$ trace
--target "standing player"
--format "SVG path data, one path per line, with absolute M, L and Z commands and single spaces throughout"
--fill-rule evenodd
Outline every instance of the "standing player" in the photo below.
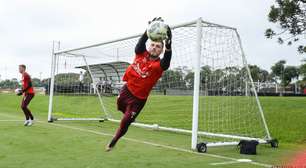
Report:
M 121 89 L 120 93 L 118 97 L 117 102 L 118 109 L 123 113 L 123 117 L 115 135 L 111 141 L 106 147 L 106 151 L 112 150 L 115 145 L 120 138 L 127 132 L 128 128 L 138 115 L 144 106 L 152 88 L 157 82 L 162 75 L 163 71 L 167 70 L 169 67 L 172 53 L 171 48 L 171 40 L 172 36 L 170 28 L 168 27 L 167 35 L 168 37 L 165 41 L 165 52 L 162 59 L 159 57 L 162 52 L 164 48 L 164 43 L 162 42 L 151 41 L 147 50 L 146 47 L 146 41 L 149 39 L 146 32 L 142 35 L 137 44 L 135 48 L 135 57 L 133 63 L 127 68 L 125 73 L 123 79 L 126 83 Z M 151 21 L 157 20 L 162 21 L 162 18 L 155 18 Z
M 31 100 L 33 99 L 34 95 L 34 90 L 32 84 L 31 78 L 29 74 L 24 70 L 26 70 L 26 66 L 24 65 L 19 65 L 19 71 L 22 75 L 22 91 L 17 95 L 23 95 L 21 106 L 22 109 L 24 113 L 26 119 L 24 125 L 25 126 L 31 126 L 33 123 L 34 118 L 31 112 L 28 108 L 28 106 Z

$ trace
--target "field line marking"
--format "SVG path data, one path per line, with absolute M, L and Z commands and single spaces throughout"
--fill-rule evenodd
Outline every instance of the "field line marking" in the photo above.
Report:
M 225 165 L 239 163 L 245 163 L 253 161 L 249 159 L 238 159 L 237 161 L 233 161 L 221 162 L 212 163 L 209 165 L 215 165 L 213 166 L 218 165 Z
M 150 142 L 133 139 L 131 138 L 124 137 L 121 139 L 133 142 L 145 144 L 157 147 L 161 147 L 167 149 L 179 151 L 189 153 L 203 156 L 207 156 L 216 158 L 234 161 L 240 160 L 236 158 L 234 158 L 213 154 L 203 153 L 199 153 L 194 151 L 176 147 L 154 143 Z M 47 121 L 33 120 L 35 121 L 38 123 L 39 123 L 50 126 L 54 126 L 76 130 L 84 132 L 92 133 L 98 135 L 113 137 L 113 134 L 105 133 L 87 129 L 72 126 L 64 125 L 65 124 L 48 123 Z M 252 161 L 246 163 L 264 167 L 272 167 L 272 165 L 261 163 Z M 0 116 L 7 116 L 12 118 L 18 116 L 11 115 L 5 114 L 7 115 L 3 115 L 3 113 L 0 113 Z
M 10 119 L 12 120 L 0 120 L 0 122 L 20 122 L 25 120 L 16 120 Z
M 236 162 L 243 163 L 238 161 L 239 159 L 229 157 L 213 154 L 203 153 L 199 153 L 194 151 L 176 147 L 165 145 L 155 143 L 144 141 L 134 139 L 125 137 L 122 138 L 122 139 L 133 142 L 145 144 L 157 147 L 161 147 L 167 149 L 194 154 L 207 156 L 221 159 L 230 160 L 232 161 L 230 162 Z M 99 135 L 108 136 L 112 137 L 113 135 L 114 134 L 110 134 L 96 131 L 82 128 L 60 124 L 51 123 L 50 126 L 51 125 L 64 128 L 67 128 L 84 132 L 87 132 Z M 259 166 L 266 167 L 272 167 L 272 165 L 262 163 L 251 161 L 252 162 L 247 162 L 247 163 Z M 40 123 L 47 124 L 49 125 L 47 122 L 39 121 L 38 122 Z
M 215 163 L 211 163 L 209 164 L 215 166 L 218 165 L 228 165 L 229 164 L 242 163 L 238 161 L 228 161 L 226 162 L 219 162 Z

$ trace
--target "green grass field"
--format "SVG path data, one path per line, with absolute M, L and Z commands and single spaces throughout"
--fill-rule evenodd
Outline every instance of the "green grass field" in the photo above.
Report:
M 23 127 L 23 114 L 19 106 L 21 98 L 14 95 L 4 94 L 0 94 L 0 167 L 53 167 L 62 167 L 69 168 L 84 167 L 88 168 L 103 167 L 154 167 L 158 168 L 163 167 L 268 167 L 271 165 L 283 165 L 293 157 L 297 151 L 306 150 L 306 98 L 300 97 L 260 97 L 260 98 L 272 136 L 278 138 L 280 142 L 280 148 L 274 149 L 267 145 L 260 145 L 258 148 L 258 154 L 254 156 L 240 155 L 235 146 L 210 148 L 206 154 L 201 154 L 190 151 L 190 136 L 159 131 L 155 131 L 139 128 L 131 127 L 126 136 L 121 140 L 113 151 L 109 153 L 104 152 L 104 148 L 111 138 L 118 125 L 117 123 L 105 122 L 63 122 L 47 123 L 48 96 L 38 95 L 34 98 L 30 106 L 37 120 L 33 127 Z M 150 123 L 156 123 L 167 124 L 184 128 L 189 128 L 191 118 L 183 119 L 185 114 L 181 114 L 180 110 L 176 111 L 170 109 L 174 107 L 177 109 L 190 108 L 191 104 L 182 102 L 190 102 L 191 98 L 170 96 L 162 98 L 156 95 L 149 98 L 150 103 L 139 116 L 140 120 Z M 62 97 L 67 101 L 71 101 L 71 104 L 79 104 L 78 111 L 94 109 L 97 105 L 97 101 L 88 101 L 86 106 L 80 104 L 79 100 L 70 100 L 74 98 Z M 234 160 L 245 158 L 255 161 L 251 163 L 239 163 Z M 167 113 L 162 110 L 161 106 L 168 106 L 168 109 L 173 113 Z M 113 114 L 120 118 L 120 112 Z M 109 101 L 116 103 L 113 99 Z M 177 117 L 173 121 L 173 116 Z

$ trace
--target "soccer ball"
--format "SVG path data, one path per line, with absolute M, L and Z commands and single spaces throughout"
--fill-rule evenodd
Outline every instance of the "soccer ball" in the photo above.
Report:
M 16 88 L 18 89 L 15 89 L 15 94 L 17 95 L 23 92 L 22 91 L 20 88 Z
M 147 34 L 149 38 L 153 41 L 162 41 L 166 39 L 167 39 L 167 37 L 168 25 L 161 21 L 154 21 L 150 23 L 147 29 Z

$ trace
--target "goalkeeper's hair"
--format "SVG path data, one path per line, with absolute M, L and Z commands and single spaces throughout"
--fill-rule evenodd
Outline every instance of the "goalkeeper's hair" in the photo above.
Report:
M 21 67 L 25 69 L 26 69 L 26 65 L 22 64 L 20 64 L 19 67 Z
M 155 41 L 151 40 L 151 42 L 154 42 L 161 43 L 163 49 L 164 47 L 164 41 Z

